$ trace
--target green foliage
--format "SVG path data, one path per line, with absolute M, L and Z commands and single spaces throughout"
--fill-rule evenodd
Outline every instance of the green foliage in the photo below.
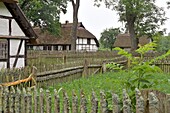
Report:
M 115 42 L 116 37 L 120 32 L 119 28 L 111 28 L 109 29 L 105 29 L 101 34 L 100 40 L 99 41 L 101 45 L 103 48 L 107 48 L 111 50 L 112 50 L 114 42 Z
M 51 33 L 55 35 L 58 35 L 59 33 L 60 24 L 59 21 L 60 14 L 61 12 L 65 13 L 66 11 L 66 7 L 67 5 L 66 0 L 47 0 L 49 1 L 43 0 L 19 0 L 19 4 L 21 8 L 24 12 L 28 18 L 33 24 L 36 28 L 37 26 L 47 30 Z
M 111 70 L 118 71 L 122 70 L 124 66 L 121 65 L 113 62 L 106 65 L 107 70 L 108 69 Z
M 150 37 L 154 35 L 160 27 L 160 26 L 164 24 L 167 19 L 165 16 L 165 12 L 164 9 L 155 5 L 155 0 L 94 0 L 96 6 L 100 6 L 99 4 L 102 2 L 104 2 L 107 8 L 113 9 L 113 10 L 117 11 L 117 12 L 119 16 L 119 21 L 124 22 L 125 24 L 125 29 L 126 27 L 128 32 L 129 31 L 131 38 L 132 41 L 133 39 L 132 48 L 136 49 L 137 45 L 136 37 L 137 38 L 138 38 L 142 36 L 146 36 Z M 164 31 L 163 29 L 162 31 Z
M 158 47 L 157 45 L 157 49 L 156 47 L 157 51 L 164 53 L 168 51 L 169 49 L 170 51 L 170 36 L 157 35 L 155 36 L 154 37 L 155 42 L 156 40 Z
M 113 50 L 117 50 L 119 55 L 122 55 L 127 58 L 130 63 L 131 61 L 131 63 L 129 67 L 131 68 L 128 70 L 131 75 L 125 83 L 124 81 L 124 84 L 132 100 L 133 106 L 135 106 L 135 91 L 134 93 L 135 88 L 141 89 L 146 88 L 150 88 L 156 84 L 156 82 L 153 82 L 149 79 L 153 77 L 153 73 L 158 73 L 162 72 L 160 68 L 159 67 L 154 65 L 153 63 L 156 61 L 160 60 L 170 55 L 170 49 L 167 53 L 150 60 L 145 61 L 144 58 L 144 54 L 148 52 L 152 52 L 154 51 L 156 47 L 156 43 L 152 42 L 152 43 L 147 44 L 143 46 L 139 46 L 141 47 L 135 51 L 139 54 L 140 54 L 140 57 L 135 57 L 130 53 L 120 48 L 116 48 Z
M 147 44 L 143 46 L 139 46 L 141 47 L 135 51 L 140 54 L 140 57 L 133 57 L 131 53 L 128 53 L 128 52 L 124 50 L 119 48 L 115 48 L 114 50 L 118 50 L 119 51 L 118 54 L 121 55 L 126 56 L 124 57 L 128 58 L 128 61 L 131 62 L 130 69 L 131 67 L 131 74 L 135 75 L 132 80 L 129 81 L 133 82 L 132 84 L 136 87 L 140 89 L 141 88 L 147 88 L 151 86 L 149 85 L 153 84 L 149 82 L 148 77 L 149 76 L 152 74 L 150 73 L 161 72 L 161 69 L 157 66 L 156 66 L 153 64 L 154 62 L 162 59 L 170 55 L 170 51 L 167 52 L 167 53 L 150 60 L 145 61 L 144 58 L 144 54 L 148 52 L 154 51 L 156 46 L 157 45 L 154 42 Z

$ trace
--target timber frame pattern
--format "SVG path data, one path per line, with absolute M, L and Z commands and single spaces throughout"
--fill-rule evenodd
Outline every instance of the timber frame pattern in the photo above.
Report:
M 0 2 L 4 2 L 3 3 L 9 12 L 10 12 L 11 16 L 1 15 L 0 13 L 0 19 L 4 19 L 8 21 L 8 35 L 0 35 L 0 46 L 5 47 L 2 52 L 6 53 L 4 58 L 4 56 L 2 55 L 4 54 L 0 55 L 1 56 L 3 56 L 1 59 L 0 57 L 0 62 L 7 62 L 6 67 L 8 68 L 12 68 L 16 67 L 16 66 L 18 62 L 19 58 L 24 58 L 24 65 L 26 65 L 26 53 L 27 55 L 26 48 L 26 44 L 28 41 L 32 41 L 37 37 L 30 24 L 20 8 L 17 4 L 17 0 L 0 0 Z M 25 35 L 26 36 L 13 36 L 12 33 L 12 22 L 14 19 L 22 31 Z M 16 48 L 15 53 L 11 51 L 14 51 L 13 47 L 14 47 L 17 46 L 17 50 Z M 12 64 L 10 63 L 13 59 L 14 60 Z M 25 52 L 24 53 L 22 52 L 21 54 L 21 50 Z M 2 44 L 1 42 L 7 42 Z

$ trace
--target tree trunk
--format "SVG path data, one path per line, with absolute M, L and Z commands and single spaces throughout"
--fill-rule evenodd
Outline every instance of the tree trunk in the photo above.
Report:
M 129 31 L 130 35 L 131 43 L 131 51 L 133 51 L 137 49 L 138 45 L 138 41 L 135 33 L 134 26 L 134 22 L 133 21 L 129 21 L 128 24 Z
M 71 0 L 73 8 L 73 23 L 71 31 L 71 49 L 72 51 L 76 51 L 76 45 L 77 33 L 78 19 L 78 11 L 80 3 L 80 0 L 76 0 L 76 4 L 74 1 L 75 0 Z
M 137 49 L 137 46 L 138 44 L 135 32 L 135 27 L 134 29 L 135 26 L 136 14 L 134 14 L 128 11 L 126 11 L 126 18 L 129 32 L 131 41 L 131 51 L 133 51 Z

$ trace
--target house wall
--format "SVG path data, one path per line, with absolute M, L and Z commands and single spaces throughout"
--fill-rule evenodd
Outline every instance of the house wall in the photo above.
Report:
M 78 38 L 76 42 L 77 43 L 76 50 L 79 51 L 97 51 L 98 49 L 98 48 L 94 39 L 89 39 L 90 40 L 90 44 L 88 44 L 88 39 L 83 38 Z
M 9 43 L 10 45 L 10 49 L 9 47 L 10 54 L 9 52 L 10 60 L 9 58 L 10 63 L 9 66 L 10 64 L 10 68 L 12 68 L 17 57 L 16 55 L 17 55 L 19 48 L 19 46 L 21 42 L 22 41 L 18 39 L 18 40 L 15 39 L 11 39 Z M 25 47 L 25 40 L 23 40 L 19 54 L 19 55 L 23 57 L 19 57 L 16 65 L 16 68 L 24 67 L 25 65 L 25 55 L 24 57 L 25 54 L 25 50 L 26 52 Z
M 4 18 L 0 18 L 0 35 L 7 36 L 25 36 L 25 35 L 17 23 L 14 18 L 13 19 L 11 14 L 6 7 L 3 2 L 0 2 L 0 15 L 3 16 L 10 17 L 11 19 L 11 27 L 10 24 L 10 19 Z M 2 62 L 1 60 L 0 65 L 0 69 L 3 68 L 13 68 L 15 60 L 16 60 L 17 56 L 17 54 L 21 40 L 22 39 L 9 39 L 8 47 L 9 47 L 8 53 L 9 57 L 8 55 L 8 61 L 6 62 Z M 25 46 L 25 40 L 23 40 L 23 42 L 21 46 L 21 49 L 19 53 L 20 57 L 19 56 L 15 67 L 17 68 L 24 67 L 25 65 L 25 55 L 26 51 Z M 10 31 L 11 28 L 11 33 Z
M 9 35 L 9 20 L 8 19 L 4 19 L 0 18 L 0 35 Z M 13 18 L 12 20 L 11 29 L 12 27 L 11 31 L 12 29 L 11 35 L 14 36 L 25 36 L 25 35 L 22 31 L 17 23 Z M 3 3 L 4 2 L 0 2 L 0 15 L 12 17 L 12 15 L 11 14 Z

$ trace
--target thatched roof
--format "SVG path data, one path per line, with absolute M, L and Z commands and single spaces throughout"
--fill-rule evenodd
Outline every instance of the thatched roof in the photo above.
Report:
M 12 16 L 18 24 L 19 26 L 27 37 L 31 39 L 33 39 L 37 37 L 37 36 L 33 30 L 30 23 L 28 21 L 26 17 L 16 2 L 18 1 L 16 0 L 0 0 L 0 2 L 4 2 L 4 4 L 11 14 Z
M 48 31 L 42 32 L 40 28 L 34 28 L 34 30 L 38 36 L 37 40 L 37 44 L 39 45 L 48 44 L 60 44 L 62 45 L 67 44 L 71 45 L 71 39 L 70 32 L 71 34 L 72 23 L 64 23 L 66 24 L 62 24 L 61 27 L 60 35 L 59 36 L 55 36 L 49 33 Z M 85 28 L 81 22 L 79 24 L 78 22 L 77 37 L 78 38 L 84 38 L 88 39 L 86 38 L 94 39 L 98 47 L 99 45 L 99 43 L 95 36 L 87 30 Z
M 131 45 L 130 34 L 126 33 L 124 34 L 119 34 L 116 39 L 114 45 L 114 47 L 130 48 L 131 48 Z M 141 37 L 139 39 L 139 44 L 143 46 L 144 45 L 150 42 L 150 38 L 148 38 L 145 36 Z

